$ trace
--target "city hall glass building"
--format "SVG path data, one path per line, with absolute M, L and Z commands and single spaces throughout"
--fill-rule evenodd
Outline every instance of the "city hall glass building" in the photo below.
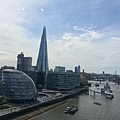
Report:
M 10 101 L 16 103 L 23 103 L 21 104 L 35 102 L 37 98 L 37 91 L 34 83 L 32 79 L 27 75 L 21 71 L 12 69 L 4 69 L 2 72 L 2 80 L 4 89 L 4 93 L 5 95 L 9 100 Z

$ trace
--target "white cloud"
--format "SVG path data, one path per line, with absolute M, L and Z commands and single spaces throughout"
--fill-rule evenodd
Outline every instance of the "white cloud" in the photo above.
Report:
M 38 50 L 40 39 L 39 39 L 41 34 L 43 25 L 50 26 L 49 31 L 47 34 L 48 39 L 50 35 L 58 39 L 53 41 L 49 39 L 48 43 L 48 47 L 49 51 L 48 51 L 50 59 L 50 67 L 54 68 L 54 66 L 58 65 L 62 65 L 70 69 L 74 68 L 74 66 L 80 64 L 86 71 L 91 72 L 99 72 L 106 68 L 109 70 L 112 68 L 108 66 L 113 66 L 112 69 L 114 69 L 117 65 L 119 68 L 120 54 L 120 47 L 119 24 L 114 25 L 102 30 L 98 31 L 96 26 L 92 25 L 89 20 L 89 26 L 85 25 L 88 23 L 82 22 L 86 27 L 81 27 L 77 26 L 78 21 L 74 19 L 69 21 L 70 17 L 64 16 L 66 15 L 71 15 L 66 13 L 72 13 L 70 12 L 66 12 L 66 6 L 61 9 L 59 8 L 58 3 L 53 3 L 52 0 L 43 1 L 34 0 L 3 0 L 0 4 L 0 66 L 7 65 L 11 65 L 16 66 L 16 62 L 17 54 L 24 51 L 25 56 L 32 56 L 33 60 L 33 65 L 35 65 L 37 56 L 38 54 Z M 81 3 L 81 11 L 77 10 L 75 15 L 78 16 L 77 11 L 82 13 L 87 12 L 84 6 Z M 57 34 L 62 35 L 61 37 L 55 36 Z M 44 9 L 46 10 L 46 14 L 44 14 Z M 100 27 L 99 28 L 104 24 L 100 24 Z M 65 11 L 65 14 L 61 12 Z M 61 33 L 56 33 L 59 31 Z M 94 24 L 97 25 L 97 22 Z M 51 22 L 53 19 L 53 23 Z M 81 22 L 83 21 L 79 21 L 79 23 Z M 94 3 L 95 1 L 91 2 Z M 74 27 L 71 26 L 75 25 Z M 86 3 L 83 4 L 86 5 Z M 76 8 L 73 9 L 76 10 Z M 89 3 L 87 6 L 88 7 Z M 67 25 L 66 23 L 67 20 Z
M 56 65 L 62 65 L 67 67 L 67 69 L 71 69 L 72 66 L 73 68 L 73 70 L 75 65 L 81 65 L 81 67 L 88 71 L 95 72 L 101 72 L 104 70 L 109 71 L 110 68 L 114 66 L 117 66 L 118 66 L 120 58 L 120 49 L 120 45 L 118 41 L 116 42 L 112 39 L 106 39 L 104 34 L 101 33 L 101 34 L 94 31 L 90 31 L 85 33 L 77 35 L 72 33 L 66 33 L 62 36 L 60 40 L 52 43 L 53 42 L 49 42 L 49 54 L 51 59 L 50 66 L 51 67 L 52 67 Z M 94 40 L 96 41 L 98 39 L 97 43 L 92 40 Z M 113 71 L 113 73 L 116 68 L 114 67 Z M 119 48 L 119 51 L 116 50 L 118 50 Z
M 23 7 L 22 10 L 23 11 L 26 9 Z
M 16 10 L 20 11 L 19 7 L 18 9 L 17 7 Z
M 44 12 L 44 9 L 42 8 L 41 7 L 41 11 Z
M 0 27 L 1 25 L 0 32 L 0 44 L 1 42 L 0 51 L 0 60 L 1 58 L 0 66 L 7 65 L 11 65 L 16 66 L 16 62 L 17 54 L 23 51 L 26 55 L 31 56 L 34 58 L 36 58 L 36 55 L 34 53 L 33 49 L 37 47 L 35 46 L 38 46 L 38 38 L 33 38 L 35 40 L 31 40 L 33 39 L 31 38 L 29 38 L 30 32 L 26 30 L 26 28 L 24 26 L 24 22 L 26 22 L 25 20 L 27 13 L 25 12 L 24 13 L 19 11 L 23 11 L 26 9 L 22 6 L 24 6 L 24 3 L 20 3 L 22 2 L 18 0 L 19 1 L 14 0 L 10 1 L 6 0 L 8 1 L 2 1 L 2 3 L 0 5 Z M 36 54 L 37 52 L 37 49 L 35 49 Z M 35 61 L 36 63 L 36 60 Z
M 24 11 L 25 10 L 24 6 L 23 8 L 16 8 L 16 10 L 20 11 Z
M 76 26 L 74 26 L 73 29 L 76 30 L 80 30 L 82 29 Z
M 83 27 L 73 26 L 73 29 L 79 31 L 85 32 L 93 30 L 94 27 L 95 29 L 95 26 L 91 25 L 91 27 Z

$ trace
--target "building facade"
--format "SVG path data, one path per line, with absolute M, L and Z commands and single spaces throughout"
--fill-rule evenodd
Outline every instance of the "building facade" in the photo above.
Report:
M 4 95 L 3 84 L 2 77 L 2 73 L 3 69 L 15 69 L 15 67 L 11 66 L 3 66 L 2 68 L 1 66 L 0 73 L 0 96 Z
M 43 88 L 45 85 L 45 72 L 39 71 L 25 71 L 25 72 L 29 77 L 30 75 L 30 79 L 31 77 L 34 82 L 36 86 L 37 89 L 38 85 L 42 85 Z
M 9 101 L 16 103 L 22 103 L 20 104 L 35 102 L 37 97 L 37 91 L 34 83 L 32 79 L 27 75 L 21 71 L 16 70 L 12 69 L 4 69 L 2 72 L 2 78 L 4 95 L 9 99 Z
M 59 66 L 55 66 L 54 72 L 65 72 L 65 67 Z
M 46 27 L 44 26 L 42 35 L 41 40 L 39 51 L 38 56 L 37 62 L 38 70 L 46 73 L 44 74 L 47 74 L 48 70 L 48 59 L 47 46 L 47 42 L 46 31 Z
M 75 67 L 75 73 L 80 73 L 80 65 L 76 66 Z
M 21 54 L 18 54 L 17 59 L 17 70 L 23 71 L 27 71 L 31 70 L 32 62 L 32 57 L 24 57 L 24 55 L 22 51 Z
M 49 72 L 47 78 L 47 88 L 49 89 L 56 90 L 60 90 L 64 91 L 73 90 L 80 87 L 80 74 L 79 74 L 72 72 Z

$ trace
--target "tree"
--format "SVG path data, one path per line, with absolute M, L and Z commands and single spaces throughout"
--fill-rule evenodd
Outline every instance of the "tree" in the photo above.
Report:
M 1 96 L 0 99 L 0 103 L 1 105 L 8 102 L 8 98 L 5 96 Z
M 43 88 L 44 87 L 40 84 L 38 84 L 37 87 L 38 91 L 41 91 Z

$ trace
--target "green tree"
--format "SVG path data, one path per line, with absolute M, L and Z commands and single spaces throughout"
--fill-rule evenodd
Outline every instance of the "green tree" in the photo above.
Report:
M 38 91 L 41 91 L 43 88 L 44 87 L 40 84 L 38 84 L 37 87 Z
M 3 104 L 8 102 L 8 98 L 5 96 L 1 96 L 0 99 L 0 104 Z

